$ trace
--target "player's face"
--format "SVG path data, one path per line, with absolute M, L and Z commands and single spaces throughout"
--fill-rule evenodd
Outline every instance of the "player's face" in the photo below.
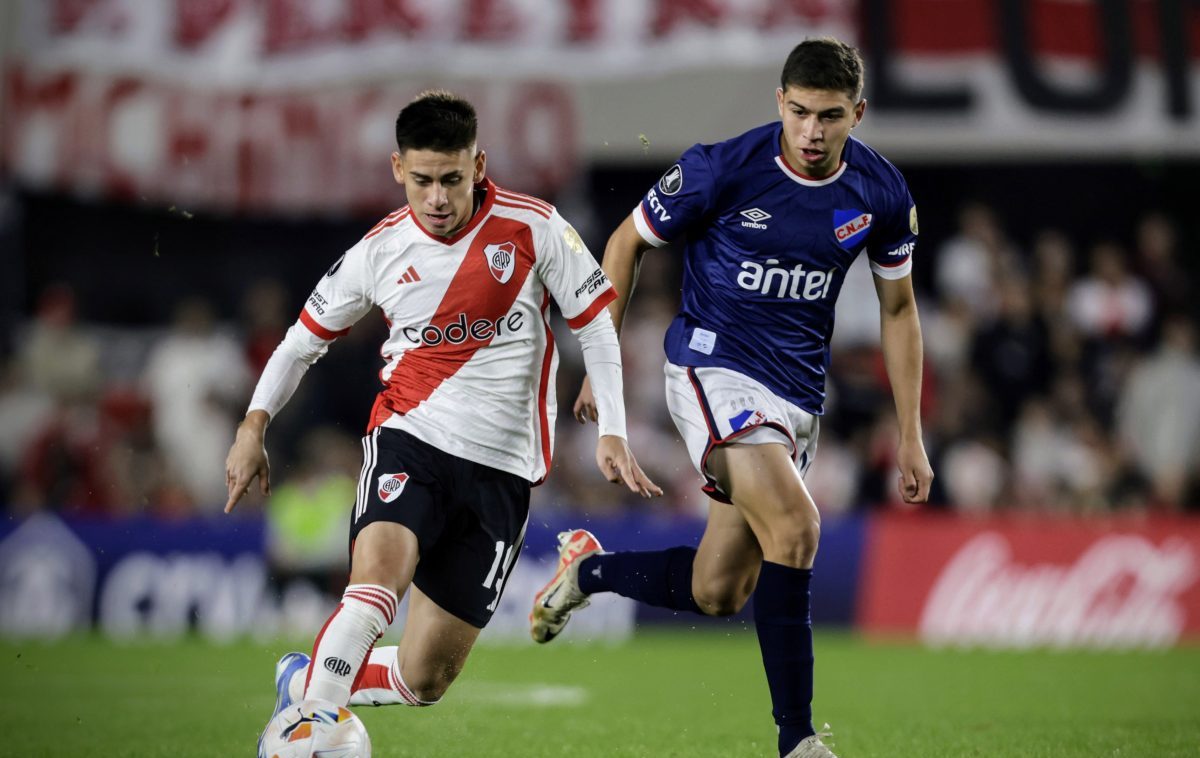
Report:
M 439 236 L 451 236 L 467 224 L 474 210 L 474 185 L 483 180 L 486 160 L 485 154 L 472 148 L 447 153 L 430 150 L 407 149 L 403 154 L 394 151 L 391 157 L 394 177 L 406 190 L 408 202 L 416 219 L 427 232 Z
M 852 128 L 860 122 L 865 111 L 866 101 L 853 102 L 849 94 L 843 91 L 804 88 L 791 86 L 787 90 L 777 89 L 777 102 L 783 125 L 783 149 L 785 158 L 794 169 L 805 175 L 819 178 L 835 172 L 840 164 L 842 151 Z

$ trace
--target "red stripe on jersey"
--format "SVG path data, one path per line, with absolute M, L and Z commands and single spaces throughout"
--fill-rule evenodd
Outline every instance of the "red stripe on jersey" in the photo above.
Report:
M 495 323 L 506 317 L 524 285 L 535 260 L 532 232 L 528 225 L 512 219 L 490 216 L 472 242 L 443 299 L 427 325 L 439 328 L 443 334 L 463 316 L 468 326 L 481 319 Z M 458 372 L 478 351 L 491 343 L 494 335 L 482 340 L 468 336 L 457 345 L 444 338 L 436 346 L 424 343 L 403 353 L 392 372 L 387 387 L 382 394 L 386 407 L 396 413 L 407 413 L 429 397 L 444 381 Z M 487 244 L 511 242 L 516 246 L 514 269 L 507 283 L 501 284 L 491 271 L 484 250 Z M 373 419 L 379 423 L 378 409 Z
M 409 209 L 407 206 L 386 217 L 368 232 L 363 239 L 368 239 L 379 233 L 384 229 L 396 225 L 409 216 Z
M 903 265 L 908 262 L 909 258 L 907 257 L 902 259 L 895 262 L 876 262 L 876 266 L 877 265 L 884 268 L 890 268 L 897 267 Z
M 567 321 L 568 325 L 571 329 L 578 329 L 590 323 L 599 313 L 604 308 L 616 298 L 617 294 L 614 288 L 610 286 L 596 297 L 595 299 L 583 312 Z
M 540 207 L 544 210 L 549 211 L 553 211 L 553 206 L 548 202 L 532 196 L 497 187 L 497 193 L 499 197 L 518 201 L 522 201 Z
M 305 308 L 300 314 L 299 321 L 306 327 L 316 336 L 322 339 L 330 341 L 334 340 L 348 333 L 349 328 L 338 331 L 332 331 L 319 324 L 309 313 Z
M 549 382 L 555 347 L 553 333 L 546 315 L 550 299 L 550 293 L 546 290 L 541 308 L 546 337 L 546 346 L 541 369 L 538 400 L 539 418 L 539 427 L 542 444 L 542 453 L 544 462 L 545 472 L 534 486 L 541 484 L 549 474 L 552 456 L 547 402 Z
M 531 211 L 547 219 L 550 219 L 550 213 L 530 204 L 519 203 L 499 196 L 496 200 L 496 205 L 503 207 L 513 208 L 527 210 Z

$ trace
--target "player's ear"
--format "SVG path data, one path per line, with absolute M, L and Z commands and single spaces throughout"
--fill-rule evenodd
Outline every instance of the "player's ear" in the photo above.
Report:
M 779 116 L 782 119 L 784 115 L 784 91 L 781 87 L 776 89 L 777 108 Z
M 478 183 L 484 180 L 486 170 L 486 152 L 480 149 L 476 154 L 474 161 L 474 170 L 473 183 Z
M 867 105 L 867 100 L 864 98 L 857 103 L 854 108 L 854 123 L 852 124 L 852 128 L 860 123 L 865 113 Z
M 394 151 L 391 155 L 391 164 L 394 178 L 397 183 L 403 185 L 404 183 L 404 175 L 403 160 L 400 153 Z

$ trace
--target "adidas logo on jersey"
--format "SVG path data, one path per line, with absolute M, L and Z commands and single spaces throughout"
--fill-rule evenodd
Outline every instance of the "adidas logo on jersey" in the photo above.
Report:
M 421 278 L 414 266 L 410 265 L 404 274 L 397 280 L 397 284 L 404 284 L 416 282 L 421 280 Z
M 767 266 L 751 261 L 742 261 L 741 266 L 742 271 L 737 276 L 737 285 L 743 289 L 782 299 L 822 300 L 826 297 L 837 269 L 827 271 L 815 270 L 805 270 L 802 264 L 797 264 L 791 269 L 779 267 L 780 260 L 772 258 L 766 261 Z

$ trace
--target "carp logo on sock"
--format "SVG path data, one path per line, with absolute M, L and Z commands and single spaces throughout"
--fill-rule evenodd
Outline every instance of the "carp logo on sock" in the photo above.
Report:
M 383 474 L 378 477 L 378 497 L 385 503 L 389 503 L 395 500 L 402 492 L 409 478 L 408 473 L 392 473 L 388 474 Z
M 324 667 L 329 671 L 339 676 L 348 676 L 351 672 L 351 667 L 349 663 L 342 659 L 331 655 L 324 660 Z
M 516 255 L 516 245 L 510 241 L 498 244 L 489 244 L 484 247 L 483 252 L 488 264 L 490 272 L 500 284 L 506 284 L 513 274 Z

